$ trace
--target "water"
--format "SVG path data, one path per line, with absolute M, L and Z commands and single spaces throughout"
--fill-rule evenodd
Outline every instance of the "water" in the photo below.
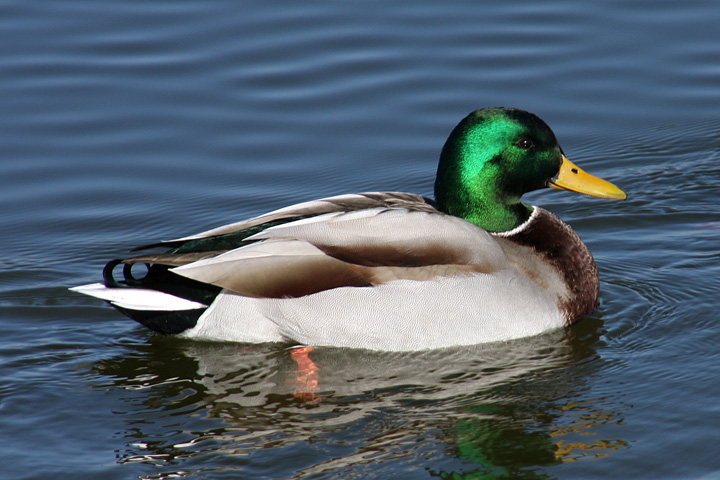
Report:
M 262 2 L 0 2 L 0 326 L 0 454 L 2 479 L 76 478 L 339 478 L 720 479 L 717 431 L 720 420 L 719 290 L 720 106 L 719 11 L 715 2 L 427 2 L 308 2 L 284 6 Z M 102 264 L 140 243 L 181 236 L 314 197 L 369 190 L 401 190 L 430 195 L 439 148 L 456 122 L 475 107 L 512 105 L 538 113 L 553 127 L 569 157 L 580 166 L 620 185 L 630 195 L 626 202 L 610 202 L 553 190 L 533 193 L 526 200 L 552 210 L 574 226 L 595 255 L 602 277 L 601 308 L 592 316 L 567 330 L 504 344 L 405 355 L 320 348 L 310 354 L 318 369 L 318 388 L 312 393 L 302 382 L 302 374 L 285 347 L 196 343 L 154 336 L 101 303 L 67 291 L 67 287 L 99 280 Z

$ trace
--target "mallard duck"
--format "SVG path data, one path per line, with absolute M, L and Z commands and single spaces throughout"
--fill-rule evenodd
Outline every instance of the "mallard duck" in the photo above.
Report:
M 472 112 L 455 127 L 442 149 L 434 187 L 435 200 L 411 193 L 379 192 L 342 195 L 302 203 L 193 235 L 139 248 L 162 247 L 165 252 L 109 261 L 103 272 L 104 282 L 72 289 L 107 301 L 123 313 L 155 331 L 189 338 L 241 342 L 290 342 L 303 345 L 349 347 L 394 351 L 419 350 L 506 340 L 533 335 L 572 324 L 593 311 L 598 305 L 599 281 L 596 265 L 587 247 L 566 223 L 542 208 L 521 203 L 522 194 L 548 186 L 609 199 L 626 199 L 625 193 L 611 183 L 584 172 L 566 158 L 551 128 L 536 115 L 519 109 L 487 108 Z M 136 273 L 138 263 L 146 266 L 143 276 Z M 122 279 L 114 270 L 122 264 Z

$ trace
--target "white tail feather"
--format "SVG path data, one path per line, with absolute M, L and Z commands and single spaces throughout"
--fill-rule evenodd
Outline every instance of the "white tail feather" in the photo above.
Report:
M 134 310 L 167 311 L 176 311 L 205 308 L 206 305 L 169 294 L 155 290 L 135 288 L 109 288 L 101 283 L 96 283 L 70 288 L 70 290 L 108 301 L 122 308 Z

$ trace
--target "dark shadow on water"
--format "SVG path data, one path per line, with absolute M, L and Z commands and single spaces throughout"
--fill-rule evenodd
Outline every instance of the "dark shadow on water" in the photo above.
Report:
M 121 395 L 128 409 L 118 413 L 126 418 L 126 450 L 117 452 L 118 461 L 183 472 L 231 468 L 259 478 L 330 478 L 351 473 L 389 479 L 407 468 L 424 471 L 426 475 L 449 479 L 521 478 L 548 479 L 548 467 L 569 461 L 602 457 L 629 445 L 620 438 L 596 438 L 596 428 L 622 423 L 622 412 L 608 410 L 608 399 L 592 398 L 587 381 L 602 368 L 603 360 L 595 353 L 602 329 L 601 320 L 588 319 L 572 329 L 507 343 L 413 353 L 389 353 L 327 348 L 316 349 L 301 357 L 287 346 L 201 343 L 153 336 L 147 344 L 130 346 L 124 356 L 101 361 L 93 367 L 100 375 L 97 387 Z

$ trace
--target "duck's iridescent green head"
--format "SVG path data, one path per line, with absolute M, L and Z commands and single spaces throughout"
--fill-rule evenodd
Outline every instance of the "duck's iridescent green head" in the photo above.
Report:
M 472 113 L 460 122 L 451 133 L 442 150 L 435 185 L 435 194 L 439 208 L 447 213 L 464 218 L 489 231 L 497 232 L 508 231 L 522 224 L 531 215 L 531 208 L 521 203 L 519 198 L 526 192 L 549 186 L 577 191 L 606 198 L 625 198 L 625 194 L 611 184 L 583 172 L 566 159 L 553 132 L 547 124 L 536 115 L 522 110 L 505 108 L 486 108 Z

